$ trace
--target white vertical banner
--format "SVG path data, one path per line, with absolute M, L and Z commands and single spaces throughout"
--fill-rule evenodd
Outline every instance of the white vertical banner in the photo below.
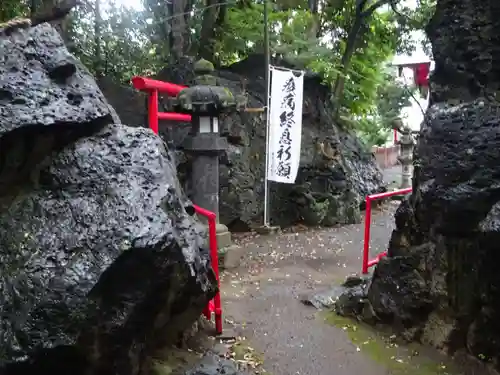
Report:
M 303 90 L 304 75 L 303 72 L 295 72 L 288 70 L 280 70 L 273 67 L 271 70 L 271 88 L 269 122 L 268 153 L 267 176 L 268 180 L 283 183 L 294 183 L 296 179 L 300 161 L 302 126 Z

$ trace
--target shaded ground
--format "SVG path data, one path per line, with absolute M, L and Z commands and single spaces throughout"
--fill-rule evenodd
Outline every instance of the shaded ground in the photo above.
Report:
M 397 344 L 381 340 L 378 334 L 335 316 L 322 314 L 300 302 L 301 297 L 340 282 L 349 274 L 360 272 L 363 237 L 363 224 L 328 229 L 304 231 L 296 227 L 294 232 L 271 236 L 245 236 L 235 239 L 249 251 L 246 260 L 238 270 L 222 275 L 222 295 L 224 307 L 225 327 L 233 327 L 239 334 L 248 337 L 247 342 L 264 355 L 264 367 L 272 375 L 428 375 L 434 374 L 449 375 L 486 375 L 486 370 L 464 367 L 457 372 L 440 356 L 431 358 L 418 352 L 421 348 L 401 348 Z M 392 201 L 373 214 L 371 249 L 372 256 L 385 249 L 393 226 L 393 214 L 398 204 Z

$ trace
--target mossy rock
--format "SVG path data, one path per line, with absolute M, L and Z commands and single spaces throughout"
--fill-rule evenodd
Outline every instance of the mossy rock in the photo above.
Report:
M 326 199 L 322 201 L 315 201 L 311 203 L 301 210 L 301 215 L 305 224 L 309 226 L 317 226 L 322 224 L 329 210 L 330 201 Z

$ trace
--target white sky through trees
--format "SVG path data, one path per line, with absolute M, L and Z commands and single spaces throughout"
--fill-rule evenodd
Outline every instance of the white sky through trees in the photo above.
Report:
M 134 9 L 138 9 L 138 10 L 143 8 L 141 0 L 116 0 L 116 4 L 119 5 L 123 5 Z

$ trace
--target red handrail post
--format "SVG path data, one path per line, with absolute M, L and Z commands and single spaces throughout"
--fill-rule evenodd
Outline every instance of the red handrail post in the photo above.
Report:
M 362 274 L 367 274 L 369 268 L 375 265 L 384 257 L 388 255 L 388 250 L 378 254 L 374 259 L 370 260 L 369 257 L 370 232 L 371 222 L 371 202 L 375 200 L 382 199 L 397 195 L 404 195 L 412 192 L 412 188 L 407 188 L 388 192 L 374 194 L 366 196 L 365 218 L 364 241 L 363 251 L 362 268 Z
M 217 244 L 216 225 L 216 221 L 214 216 L 209 221 L 209 240 L 212 263 L 212 266 L 217 279 L 217 286 L 219 290 L 214 298 L 214 307 L 215 323 L 216 333 L 221 334 L 222 332 L 222 313 L 220 293 L 220 284 L 219 273 L 218 254 Z
M 365 202 L 365 217 L 364 240 L 363 256 L 362 265 L 362 273 L 367 275 L 368 271 L 369 249 L 370 236 L 371 220 L 371 200 L 370 196 L 367 196 Z
M 152 90 L 149 92 L 148 99 L 148 120 L 150 129 L 156 134 L 158 134 L 158 122 L 159 124 L 158 117 L 158 90 Z
M 212 212 L 195 205 L 193 205 L 196 212 L 208 219 L 209 235 L 209 244 L 212 267 L 216 277 L 218 290 L 214 298 L 202 312 L 209 321 L 211 318 L 211 313 L 214 313 L 216 333 L 221 334 L 223 329 L 222 324 L 222 310 L 220 292 L 219 263 L 218 265 L 218 250 L 216 230 L 216 215 Z

